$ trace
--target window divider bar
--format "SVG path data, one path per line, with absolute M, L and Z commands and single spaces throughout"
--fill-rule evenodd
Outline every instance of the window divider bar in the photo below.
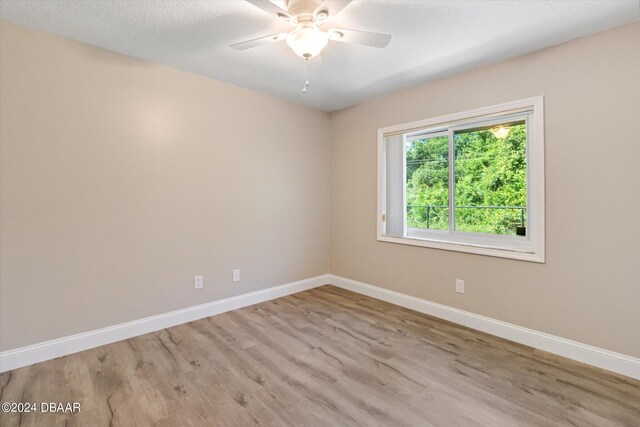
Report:
M 455 212 L 454 208 L 455 204 L 455 187 L 454 183 L 455 175 L 455 156 L 454 133 L 453 129 L 449 127 L 448 132 L 448 155 L 449 183 L 448 187 L 449 195 L 448 199 L 449 213 L 449 233 L 453 233 L 455 226 Z
M 407 219 L 407 199 L 406 195 L 407 187 L 407 170 L 406 165 L 407 143 L 407 138 L 404 134 L 402 144 L 402 207 L 403 211 L 402 220 L 402 236 L 407 236 L 407 226 L 408 228 Z

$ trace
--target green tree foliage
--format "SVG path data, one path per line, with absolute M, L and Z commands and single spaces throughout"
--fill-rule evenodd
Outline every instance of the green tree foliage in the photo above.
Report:
M 509 235 L 514 235 L 516 226 L 527 225 L 520 221 L 526 221 L 526 211 L 512 207 L 526 207 L 526 125 L 521 122 L 510 126 L 510 131 L 506 138 L 497 138 L 488 129 L 469 130 L 454 134 L 455 158 L 455 178 L 456 230 L 462 231 Z M 407 219 L 409 227 L 426 228 L 441 230 L 448 230 L 449 168 L 448 136 L 436 136 L 406 143 L 407 193 Z
M 407 211 L 407 223 L 409 227 L 426 228 L 442 230 L 448 230 L 448 186 L 449 180 L 448 161 L 448 139 L 446 135 L 407 142 L 406 150 L 406 173 L 407 183 L 406 187 Z

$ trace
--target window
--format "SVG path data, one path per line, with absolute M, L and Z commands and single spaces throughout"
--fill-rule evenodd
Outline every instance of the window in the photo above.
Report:
M 544 161 L 543 98 L 538 97 L 432 119 L 379 129 L 379 177 L 378 240 L 532 261 L 544 262 Z

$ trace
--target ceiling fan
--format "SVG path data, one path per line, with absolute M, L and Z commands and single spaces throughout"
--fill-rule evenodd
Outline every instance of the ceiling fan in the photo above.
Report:
M 319 54 L 329 41 L 357 44 L 381 48 L 387 47 L 391 39 L 392 35 L 338 28 L 330 28 L 326 30 L 321 28 L 329 18 L 333 17 L 353 0 L 284 0 L 286 10 L 281 8 L 270 0 L 245 0 L 248 2 L 274 16 L 291 24 L 294 28 L 291 32 L 275 34 L 229 45 L 235 50 L 245 50 L 262 45 L 285 40 L 297 55 L 307 60 Z

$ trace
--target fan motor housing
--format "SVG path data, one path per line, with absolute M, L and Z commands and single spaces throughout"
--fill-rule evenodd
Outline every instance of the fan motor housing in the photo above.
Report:
M 309 19 L 313 19 L 313 13 L 316 9 L 322 2 L 322 0 L 288 0 L 287 5 L 287 11 L 290 15 L 302 19 L 297 19 L 298 21 L 305 20 L 306 17 L 302 15 L 308 15 Z

